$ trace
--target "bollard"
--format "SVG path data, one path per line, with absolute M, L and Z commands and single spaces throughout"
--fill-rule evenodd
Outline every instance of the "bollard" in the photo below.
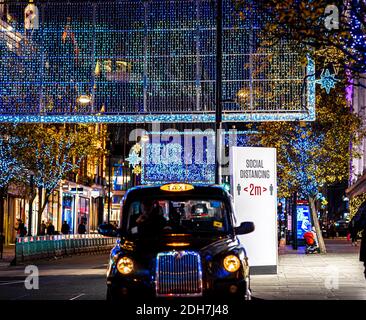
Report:
M 89 254 L 93 254 L 94 253 L 93 246 L 92 235 L 88 235 L 88 250 Z
M 44 248 L 43 250 L 44 244 L 43 238 L 42 236 L 38 236 L 36 237 L 37 247 L 37 259 L 42 259 L 44 256 Z
M 23 253 L 24 255 L 23 248 L 24 250 L 23 238 L 18 237 L 16 240 L 16 263 L 19 263 L 24 261 L 24 258 Z
M 105 248 L 105 238 L 104 237 L 99 239 L 100 247 L 101 252 L 104 252 Z
M 81 248 L 82 244 L 81 240 L 80 235 L 75 235 L 76 239 L 75 237 L 75 253 L 80 254 L 81 254 L 82 248 L 82 246 Z
M 93 241 L 93 250 L 95 254 L 98 254 L 98 247 L 97 238 L 94 234 L 92 241 Z
M 85 237 L 84 236 L 85 246 L 85 251 L 83 252 L 88 253 L 92 252 L 91 251 L 91 248 L 89 235 L 84 235 Z
M 47 239 L 48 240 L 46 236 L 40 236 L 41 240 L 39 241 L 41 241 L 42 253 L 41 257 L 43 258 L 47 258 L 48 256 L 48 243 Z
M 60 242 L 59 235 L 55 235 L 54 238 L 54 248 L 55 246 L 54 255 L 56 257 L 60 256 Z
M 61 256 L 67 255 L 66 254 L 66 237 L 65 235 L 61 235 Z
M 76 254 L 76 249 L 75 236 L 76 235 L 72 234 L 70 236 L 70 250 L 71 254 Z
M 43 244 L 40 236 L 36 236 L 34 240 L 35 240 L 34 247 L 34 253 L 32 257 L 32 259 L 36 259 L 37 260 L 42 258 L 43 249 L 42 248 Z
M 49 250 L 49 256 L 50 258 L 55 257 L 55 252 L 56 246 L 54 237 L 55 237 L 54 235 L 50 235 L 49 238 L 49 245 L 50 243 Z
M 36 246 L 37 246 L 36 237 L 32 236 L 31 236 L 29 240 L 30 240 L 29 243 L 29 251 L 28 260 L 30 260 L 34 257 L 36 257 L 36 252 L 37 254 L 36 249 L 37 249 Z
M 23 256 L 22 260 L 23 262 L 28 260 L 29 254 L 30 253 L 29 248 L 29 237 L 25 237 L 21 240 L 23 240 Z
M 46 258 L 51 258 L 53 255 L 52 245 L 52 241 L 49 235 L 48 235 L 44 237 L 45 245 L 45 250 Z
M 107 237 L 97 234 L 76 235 L 72 234 L 70 235 L 61 235 L 39 236 L 19 237 L 16 239 L 15 256 L 15 261 L 19 263 L 26 261 L 57 257 L 76 254 L 95 254 L 109 252 L 114 247 L 116 238 L 112 237 Z
M 88 253 L 88 246 L 87 239 L 87 235 L 83 234 L 82 237 L 82 253 Z
M 57 255 L 58 257 L 62 257 L 64 252 L 63 241 L 63 235 L 57 235 Z
M 71 242 L 70 235 L 65 235 L 65 255 L 70 255 L 71 253 Z
M 96 237 L 95 239 L 96 243 L 96 251 L 99 253 L 101 253 L 102 249 L 101 246 L 101 242 L 100 237 Z

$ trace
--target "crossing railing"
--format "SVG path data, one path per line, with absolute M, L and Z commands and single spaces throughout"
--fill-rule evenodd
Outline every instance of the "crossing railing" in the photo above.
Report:
M 113 237 L 108 237 L 98 234 L 85 234 L 83 235 L 75 234 L 69 235 L 32 236 L 16 238 L 16 263 L 56 257 L 66 256 L 85 253 L 92 254 L 108 253 L 114 246 L 117 238 Z

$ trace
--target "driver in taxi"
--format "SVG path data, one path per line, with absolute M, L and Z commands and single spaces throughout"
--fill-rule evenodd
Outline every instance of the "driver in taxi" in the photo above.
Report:
M 158 203 L 151 200 L 145 200 L 141 202 L 141 215 L 136 219 L 136 223 L 138 228 L 138 233 L 141 235 L 153 235 L 162 230 L 166 226 L 166 222 L 165 218 L 161 214 L 161 208 Z

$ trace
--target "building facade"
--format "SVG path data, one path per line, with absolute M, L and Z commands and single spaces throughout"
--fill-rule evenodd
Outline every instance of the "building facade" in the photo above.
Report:
M 350 165 L 350 173 L 349 186 L 346 192 L 351 199 L 361 195 L 366 194 L 366 138 L 364 138 L 359 146 L 351 146 L 351 152 L 354 154 L 359 153 L 360 157 L 352 157 Z M 349 91 L 349 102 L 351 102 L 353 111 L 361 117 L 363 121 L 363 128 L 366 128 L 366 80 L 361 77 L 359 80 L 355 80 L 355 84 Z
M 103 222 L 106 183 L 106 156 L 102 154 L 97 157 L 86 157 L 81 161 L 77 174 L 69 173 L 65 179 L 61 180 L 51 194 L 41 216 L 41 220 L 47 223 L 52 222 L 55 228 L 56 233 L 61 231 L 63 221 L 68 222 L 70 229 L 70 233 L 77 233 L 78 225 L 82 222 L 85 224 L 87 233 L 93 233 L 97 232 L 98 225 Z M 22 186 L 11 184 L 8 189 L 8 193 L 5 202 L 4 222 L 5 244 L 10 244 L 15 242 L 16 236 L 17 219 L 22 219 L 29 232 L 30 229 L 32 235 L 39 234 L 38 225 L 38 211 L 42 204 L 39 203 L 40 198 L 45 199 L 44 190 L 41 198 L 37 188 L 35 197 L 32 202 L 27 196 L 30 193 Z M 97 124 L 99 125 L 90 125 L 90 130 L 106 130 L 105 125 Z M 105 150 L 105 141 L 100 141 L 100 145 Z

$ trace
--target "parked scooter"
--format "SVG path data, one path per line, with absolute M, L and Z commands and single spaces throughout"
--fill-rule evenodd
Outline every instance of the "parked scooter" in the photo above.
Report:
M 316 253 L 320 253 L 320 249 L 318 245 L 316 234 L 314 228 L 314 226 L 311 231 L 308 231 L 304 233 L 305 245 L 306 245 L 305 249 L 305 253 L 307 254 Z

